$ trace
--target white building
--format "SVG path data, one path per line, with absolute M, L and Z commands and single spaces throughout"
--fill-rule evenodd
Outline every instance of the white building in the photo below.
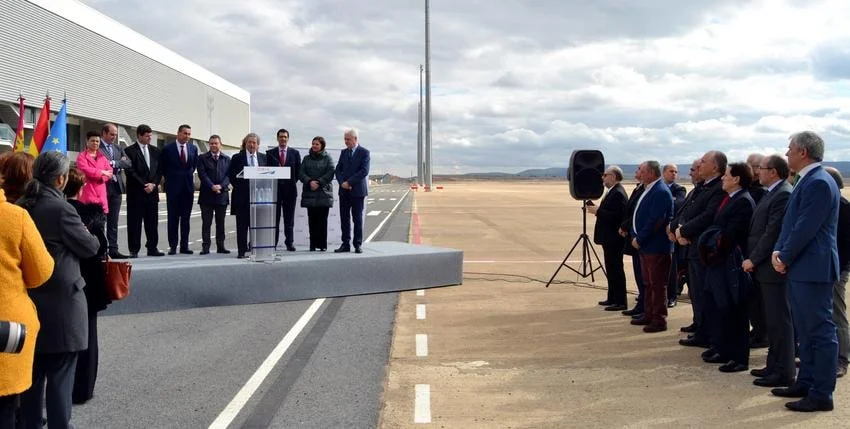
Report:
M 135 127 L 145 123 L 153 129 L 160 146 L 175 135 L 179 125 L 188 123 L 201 150 L 206 151 L 206 141 L 211 134 L 218 134 L 230 149 L 238 148 L 244 135 L 250 131 L 250 93 L 76 0 L 0 0 L 0 121 L 15 129 L 18 123 L 18 97 L 21 93 L 26 99 L 25 117 L 28 141 L 47 92 L 51 97 L 51 109 L 54 114 L 59 110 L 64 95 L 68 101 L 68 151 L 79 152 L 86 131 L 99 131 L 103 123 L 112 122 L 119 126 L 119 139 L 130 145 L 135 139 Z

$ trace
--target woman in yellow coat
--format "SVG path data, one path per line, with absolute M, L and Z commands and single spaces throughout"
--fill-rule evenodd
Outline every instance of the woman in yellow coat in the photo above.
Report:
M 26 289 L 41 286 L 51 277 L 54 266 L 54 260 L 48 252 L 39 232 L 29 214 L 22 208 L 6 201 L 4 192 L 0 188 L 0 217 L 2 224 L 0 231 L 0 321 L 11 321 L 26 325 L 27 334 L 22 352 L 18 354 L 0 353 L 0 428 L 15 428 L 15 412 L 19 399 L 19 394 L 29 389 L 32 383 L 32 372 L 36 338 L 40 327 L 35 307 L 28 295 Z

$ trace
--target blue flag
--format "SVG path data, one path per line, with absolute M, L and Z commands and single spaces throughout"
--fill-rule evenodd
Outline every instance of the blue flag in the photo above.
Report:
M 63 153 L 67 153 L 67 125 L 66 100 L 63 100 L 63 103 L 58 114 L 57 115 L 42 149 L 42 152 L 47 151 L 59 151 Z

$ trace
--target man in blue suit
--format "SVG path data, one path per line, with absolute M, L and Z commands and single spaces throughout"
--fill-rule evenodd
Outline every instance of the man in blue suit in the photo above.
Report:
M 351 230 L 352 217 L 354 226 L 353 243 L 355 253 L 361 253 L 364 203 L 364 199 L 368 194 L 367 186 L 370 163 L 370 154 L 368 150 L 358 144 L 358 132 L 354 129 L 347 129 L 344 134 L 344 141 L 347 149 L 343 150 L 335 170 L 335 177 L 339 184 L 340 209 L 342 244 L 339 248 L 334 250 L 335 253 L 350 252 Z
M 198 152 L 197 147 L 190 142 L 191 132 L 191 126 L 183 124 L 179 126 L 176 140 L 166 145 L 161 152 L 159 166 L 162 176 L 165 180 L 165 187 L 167 202 L 167 220 L 168 240 L 170 248 L 169 255 L 177 254 L 178 234 L 179 233 L 180 254 L 194 254 L 189 247 L 189 237 L 190 217 L 193 203 L 194 191 L 194 174 L 196 167 Z
M 268 166 L 277 167 L 290 167 L 290 179 L 277 179 L 277 198 L 275 228 L 275 245 L 278 245 L 280 234 L 280 225 L 281 215 L 283 215 L 285 244 L 287 251 L 295 251 L 294 242 L 294 223 L 296 203 L 298 192 L 297 186 L 301 161 L 301 156 L 298 150 L 288 146 L 289 132 L 285 129 L 280 129 L 277 133 L 278 147 L 270 149 L 265 153 Z
M 791 411 L 832 411 L 838 351 L 836 328 L 832 318 L 833 300 L 833 284 L 839 276 L 839 264 L 836 239 L 839 208 L 839 192 L 835 182 L 821 165 L 824 152 L 824 143 L 820 136 L 808 130 L 791 136 L 787 153 L 789 167 L 800 175 L 790 196 L 781 231 L 772 255 L 772 265 L 777 272 L 786 274 L 793 321 L 800 346 L 800 366 L 796 381 L 790 388 L 776 388 L 771 391 L 776 396 L 803 399 L 785 404 Z
M 670 268 L 673 244 L 667 237 L 667 228 L 673 215 L 674 206 L 673 197 L 669 187 L 661 181 L 661 169 L 658 161 L 646 161 L 640 165 L 642 182 L 645 186 L 645 190 L 636 204 L 631 232 L 631 245 L 639 251 L 640 262 L 645 289 L 644 316 L 639 319 L 632 320 L 631 324 L 644 326 L 643 331 L 648 333 L 665 331 L 667 327 L 666 321 L 667 311 L 667 294 L 666 290 Z

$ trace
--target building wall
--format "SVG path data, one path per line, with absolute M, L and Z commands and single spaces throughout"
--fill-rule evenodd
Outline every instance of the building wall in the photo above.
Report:
M 211 133 L 219 134 L 227 145 L 238 146 L 250 126 L 250 97 L 248 93 L 123 26 L 74 0 L 49 1 L 4 0 L 0 4 L 0 95 L 0 101 L 16 105 L 18 94 L 23 92 L 28 106 L 40 108 L 46 91 L 52 96 L 51 110 L 58 111 L 63 95 L 67 97 L 69 115 L 133 127 L 141 123 L 149 124 L 157 133 L 175 134 L 179 125 L 185 123 L 192 126 L 194 139 L 206 140 Z M 85 27 L 95 28 L 101 23 L 113 33 L 107 37 Z M 60 15 L 87 22 L 78 24 Z M 210 101 L 214 107 L 211 119 L 208 108 Z M 177 69 L 187 69 L 191 75 Z M 210 130 L 210 118 L 215 128 Z M 159 55 L 163 60 L 150 58 Z M 122 44 L 111 39 L 122 40 Z

